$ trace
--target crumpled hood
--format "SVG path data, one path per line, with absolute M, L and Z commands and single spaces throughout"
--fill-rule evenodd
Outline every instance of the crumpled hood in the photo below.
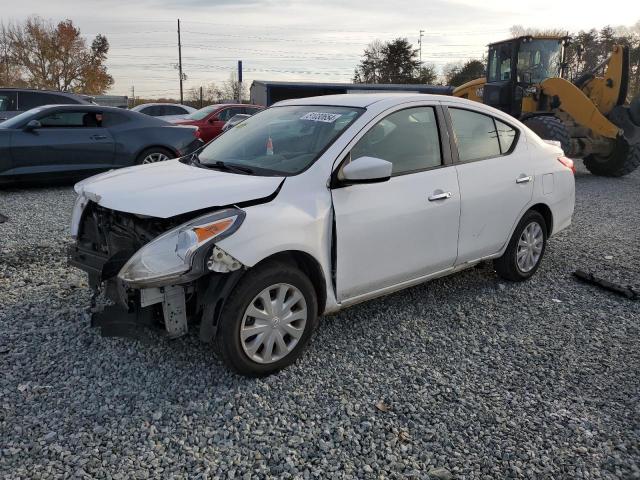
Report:
M 89 199 L 106 208 L 118 211 L 161 218 L 166 218 L 185 213 L 211 207 L 224 206 L 266 197 L 274 193 L 285 177 L 269 177 L 238 174 L 186 165 L 177 160 L 156 163 L 114 170 L 91 177 L 76 184 L 75 189 L 78 194 L 83 194 Z

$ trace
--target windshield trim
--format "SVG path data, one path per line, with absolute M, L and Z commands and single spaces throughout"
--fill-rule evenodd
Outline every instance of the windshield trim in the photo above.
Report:
M 319 107 L 342 108 L 348 108 L 353 110 L 357 113 L 346 128 L 325 145 L 309 163 L 302 169 L 296 172 L 285 172 L 257 167 L 251 166 L 256 172 L 255 176 L 266 176 L 291 177 L 299 175 L 305 172 L 314 165 L 339 138 L 366 112 L 367 108 L 344 105 L 318 104 L 307 104 L 297 105 L 275 105 L 261 110 L 250 117 L 252 118 L 262 113 L 275 108 L 297 107 Z M 273 172 L 273 175 L 261 175 L 257 170 Z M 234 129 L 228 129 L 212 141 L 214 141 Z M 203 163 L 204 166 L 208 168 L 207 164 Z M 201 148 L 206 148 L 206 145 Z

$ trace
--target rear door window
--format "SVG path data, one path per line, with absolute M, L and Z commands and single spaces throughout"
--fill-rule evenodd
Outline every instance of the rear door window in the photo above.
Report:
M 460 161 L 470 161 L 499 156 L 501 155 L 501 151 L 495 124 L 492 117 L 476 112 L 455 108 L 449 108 L 454 136 L 458 151 Z

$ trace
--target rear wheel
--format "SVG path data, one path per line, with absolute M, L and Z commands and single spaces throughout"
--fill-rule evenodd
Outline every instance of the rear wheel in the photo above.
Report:
M 537 270 L 545 252 L 547 237 L 547 226 L 543 216 L 538 211 L 528 210 L 518 224 L 503 255 L 494 261 L 494 267 L 499 276 L 509 281 L 524 281 L 531 277 Z
M 308 277 L 298 269 L 279 262 L 269 262 L 248 272 L 230 295 L 221 314 L 216 340 L 218 350 L 223 360 L 230 368 L 243 375 L 252 376 L 268 375 L 294 363 L 304 350 L 318 321 L 316 293 Z
M 610 154 L 606 156 L 593 154 L 584 158 L 584 165 L 592 174 L 600 176 L 617 177 L 623 176 L 632 172 L 640 166 L 640 144 L 630 145 L 623 138 L 619 138 L 616 142 L 615 146 Z
M 568 131 L 562 121 L 556 117 L 551 115 L 542 115 L 528 118 L 523 121 L 523 123 L 543 139 L 556 141 L 560 142 L 561 147 L 568 156 L 571 148 L 571 140 Z
M 174 158 L 175 156 L 172 152 L 164 148 L 158 147 L 153 147 L 143 151 L 136 159 L 136 164 L 140 165 L 143 164 L 155 163 L 168 160 Z

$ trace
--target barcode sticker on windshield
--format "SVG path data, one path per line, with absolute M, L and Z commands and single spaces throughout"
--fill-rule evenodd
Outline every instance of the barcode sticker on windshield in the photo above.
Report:
M 339 114 L 320 112 L 310 112 L 301 117 L 301 120 L 307 120 L 319 122 L 332 123 L 343 115 Z

